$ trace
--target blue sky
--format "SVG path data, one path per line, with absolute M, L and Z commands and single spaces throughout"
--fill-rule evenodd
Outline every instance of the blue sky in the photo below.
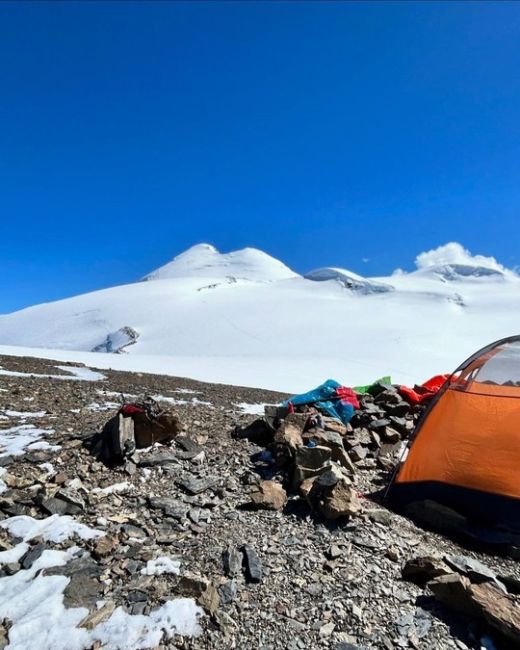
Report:
M 0 312 L 134 280 L 193 244 L 206 241 L 225 251 L 247 246 L 262 248 L 299 272 L 323 265 L 342 266 L 366 275 L 389 274 L 396 266 L 411 270 L 416 254 L 454 239 L 511 267 L 520 264 L 519 229 L 520 179 L 520 3 L 512 2 L 329 2 L 192 2 L 116 2 L 0 2 L 0 263 Z

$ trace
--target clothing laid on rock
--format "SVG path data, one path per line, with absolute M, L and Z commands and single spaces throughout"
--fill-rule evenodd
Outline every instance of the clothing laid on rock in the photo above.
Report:
M 148 447 L 158 442 L 165 444 L 171 441 L 184 429 L 178 417 L 173 411 L 162 409 L 157 402 L 150 397 L 146 397 L 140 401 L 123 404 L 116 415 L 107 421 L 102 431 L 94 436 L 90 443 L 90 451 L 104 462 L 114 464 L 121 463 L 137 449 Z
M 289 408 L 304 405 L 312 405 L 320 411 L 325 414 L 335 418 L 346 424 L 350 421 L 354 413 L 355 409 L 359 408 L 359 402 L 355 392 L 350 388 L 343 386 L 333 379 L 329 379 L 316 388 L 302 394 L 293 396 L 282 405 L 289 407 Z

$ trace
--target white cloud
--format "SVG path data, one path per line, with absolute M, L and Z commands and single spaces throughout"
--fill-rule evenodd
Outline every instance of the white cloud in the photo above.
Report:
M 437 266 L 449 264 L 456 264 L 478 266 L 504 271 L 504 267 L 497 262 L 495 258 L 481 255 L 473 255 L 459 243 L 455 242 L 450 242 L 435 249 L 420 253 L 416 258 L 415 263 L 418 269 L 422 269 L 433 266 Z

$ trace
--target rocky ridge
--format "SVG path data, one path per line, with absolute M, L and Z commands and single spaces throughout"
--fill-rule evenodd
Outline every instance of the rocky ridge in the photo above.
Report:
M 63 583 L 63 605 L 69 613 L 84 608 L 76 629 L 97 631 L 119 611 L 137 621 L 140 616 L 156 620 L 159 632 L 149 647 L 300 649 L 320 647 L 341 650 L 357 648 L 459 648 L 500 647 L 501 637 L 485 620 L 462 616 L 435 598 L 434 591 L 401 575 L 404 567 L 417 557 L 462 556 L 485 563 L 493 574 L 519 581 L 520 573 L 514 560 L 478 553 L 437 534 L 418 528 L 413 522 L 384 508 L 377 500 L 418 413 L 385 386 L 378 395 L 363 397 L 363 407 L 346 430 L 303 431 L 292 432 L 307 437 L 306 445 L 290 444 L 290 418 L 266 428 L 256 424 L 258 436 L 236 436 L 236 431 L 248 431 L 265 404 L 277 404 L 287 396 L 269 392 L 151 375 L 102 371 L 103 378 L 90 381 L 52 379 L 44 375 L 68 374 L 51 361 L 1 356 L 0 366 L 21 376 L 0 375 L 0 439 L 11 450 L 0 454 L 2 490 L 0 497 L 0 585 L 18 575 L 58 577 Z M 163 405 L 175 408 L 187 430 L 173 444 L 139 452 L 120 467 L 110 469 L 91 456 L 83 443 L 118 409 L 119 396 L 153 395 Z M 339 473 L 353 508 L 330 519 L 330 501 L 301 487 L 311 477 L 313 485 L 329 472 Z M 195 636 L 170 629 L 158 613 L 180 599 L 195 599 L 200 632 Z M 50 540 L 41 522 L 62 517 L 76 526 L 70 535 Z M 1 613 L 0 646 L 14 643 L 19 625 L 10 616 Z M 32 534 L 13 530 L 12 519 L 22 516 L 40 521 Z M 62 563 L 38 569 L 47 550 L 67 554 Z M 103 647 L 93 634 L 85 647 Z M 306 476 L 310 464 L 317 465 L 315 476 Z M 12 551 L 25 543 L 22 556 Z

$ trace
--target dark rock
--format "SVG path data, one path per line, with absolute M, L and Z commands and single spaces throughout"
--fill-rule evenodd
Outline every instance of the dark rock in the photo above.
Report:
M 242 548 L 244 555 L 244 564 L 246 579 L 250 582 L 257 583 L 261 581 L 262 577 L 262 567 L 261 560 L 252 546 L 246 544 Z
M 360 445 L 357 445 L 351 448 L 350 448 L 348 453 L 353 462 L 357 462 L 361 461 L 368 455 L 368 450 Z
M 520 595 L 520 579 L 514 576 L 510 575 L 497 575 L 499 581 L 506 586 L 508 593 L 516 595 Z
M 24 555 L 20 560 L 21 565 L 23 569 L 30 569 L 34 562 L 41 556 L 45 549 L 45 545 L 42 543 L 38 543 L 27 551 Z
M 59 515 L 72 514 L 71 510 L 75 508 L 65 501 L 52 496 L 51 498 L 44 500 L 41 505 L 44 510 L 51 515 L 57 514 Z
M 320 469 L 325 463 L 331 459 L 331 450 L 329 447 L 321 446 L 310 447 L 300 446 L 295 453 L 295 462 L 297 466 L 301 466 L 310 469 Z
M 144 592 L 140 590 L 129 591 L 127 598 L 128 602 L 132 603 L 143 602 L 147 602 L 148 598 L 147 594 Z
M 391 426 L 398 430 L 400 432 L 406 431 L 407 425 L 407 421 L 404 417 L 400 417 L 392 415 L 389 418 Z
M 182 448 L 185 452 L 191 452 L 195 453 L 195 455 L 203 451 L 203 447 L 193 440 L 187 436 L 180 435 L 175 438 L 175 443 Z
M 224 604 L 228 604 L 234 601 L 236 597 L 237 593 L 237 587 L 236 580 L 232 579 L 219 586 L 218 590 L 220 597 L 221 602 Z
M 81 560 L 73 561 L 64 567 L 55 567 L 63 571 L 57 571 L 56 574 L 64 574 L 70 576 L 70 583 L 65 587 L 64 594 L 64 605 L 67 607 L 93 607 L 97 600 L 101 599 L 103 586 L 98 580 L 100 573 L 100 568 L 90 561 L 82 564 Z M 51 572 L 46 569 L 47 576 Z
M 127 536 L 140 539 L 144 539 L 147 537 L 147 533 L 142 527 L 130 524 L 123 524 L 122 530 Z
M 170 452 L 166 451 L 154 454 L 150 454 L 139 458 L 138 465 L 141 467 L 155 467 L 160 466 L 167 465 L 172 463 L 179 464 L 179 461 L 175 452 Z
M 225 549 L 222 556 L 223 560 L 224 570 L 227 576 L 231 577 L 235 577 L 239 575 L 241 571 L 243 560 L 241 555 L 238 550 L 233 547 L 229 547 Z
M 395 404 L 386 404 L 385 410 L 390 416 L 403 417 L 409 413 L 411 409 L 410 405 L 406 401 L 401 401 Z
M 468 556 L 460 555 L 449 555 L 444 557 L 446 564 L 458 572 L 468 576 L 472 583 L 491 581 L 496 581 L 496 575 L 490 568 L 477 560 Z
M 266 446 L 273 442 L 274 438 L 273 430 L 267 425 L 264 419 L 258 419 L 244 428 L 237 427 L 233 433 L 233 437 L 240 439 L 247 439 L 256 444 L 262 446 Z
M 372 421 L 370 424 L 370 428 L 378 432 L 382 431 L 384 428 L 388 427 L 391 423 L 389 419 L 387 418 L 380 418 L 382 419 L 377 419 Z
M 422 556 L 413 558 L 407 561 L 402 570 L 402 575 L 403 579 L 412 581 L 422 586 L 431 579 L 451 573 L 449 567 L 439 558 L 431 556 Z
M 185 505 L 170 497 L 149 497 L 148 502 L 151 508 L 161 510 L 166 516 L 181 520 L 187 516 L 188 509 Z
M 188 478 L 184 478 L 176 482 L 184 489 L 184 490 L 190 494 L 195 495 L 217 486 L 219 481 L 218 477 L 197 478 L 193 476 L 189 476 Z

